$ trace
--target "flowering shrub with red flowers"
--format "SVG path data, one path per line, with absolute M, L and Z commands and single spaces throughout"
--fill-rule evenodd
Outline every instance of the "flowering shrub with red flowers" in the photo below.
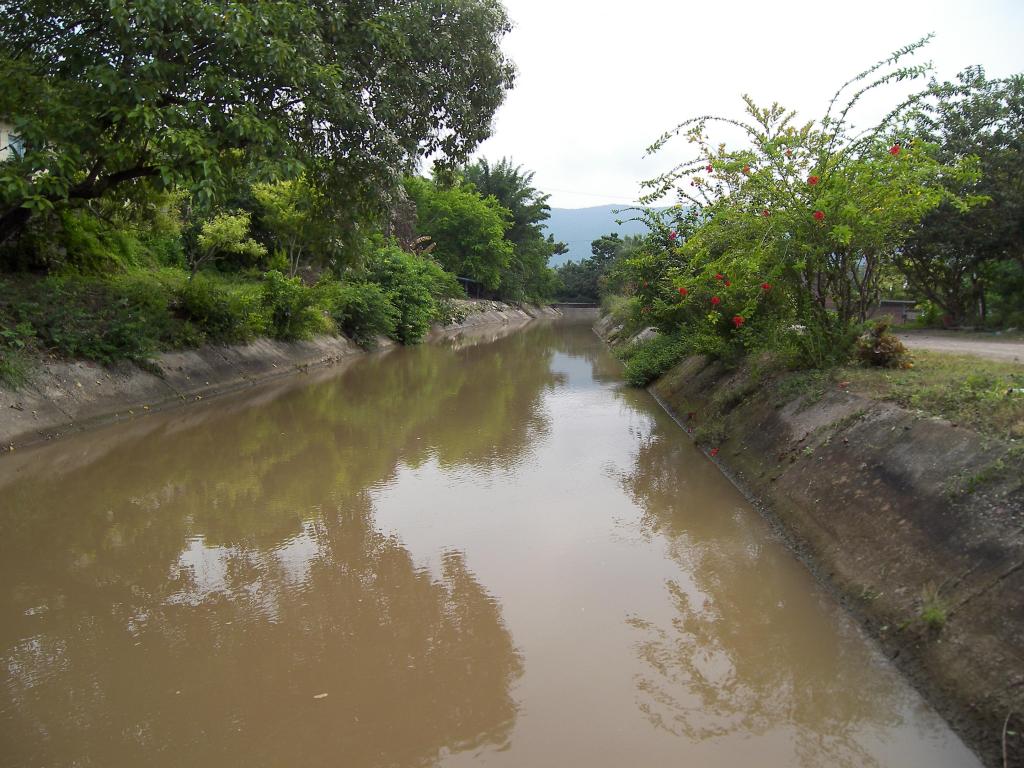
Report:
M 951 165 L 938 162 L 931 145 L 891 134 L 888 124 L 854 137 L 848 123 L 849 112 L 866 90 L 925 74 L 926 67 L 900 64 L 926 43 L 927 38 L 901 50 L 847 82 L 834 96 L 828 112 L 818 121 L 802 123 L 778 104 L 763 109 L 747 97 L 745 119 L 704 116 L 684 121 L 653 143 L 647 152 L 657 153 L 673 138 L 682 134 L 694 149 L 694 156 L 646 183 L 645 205 L 653 205 L 674 193 L 679 203 L 666 211 L 648 207 L 640 215 L 655 232 L 677 232 L 669 248 L 656 248 L 624 268 L 658 275 L 651 283 L 651 318 L 663 332 L 696 339 L 719 338 L 717 354 L 790 345 L 800 364 L 827 364 L 825 357 L 848 354 L 857 335 L 854 330 L 877 301 L 882 283 L 895 274 L 893 254 L 923 215 L 944 201 L 967 206 L 969 201 L 954 200 L 940 181 L 952 175 L 968 180 L 978 173 L 970 158 Z M 722 123 L 745 134 L 746 145 L 733 148 L 711 141 L 709 127 Z

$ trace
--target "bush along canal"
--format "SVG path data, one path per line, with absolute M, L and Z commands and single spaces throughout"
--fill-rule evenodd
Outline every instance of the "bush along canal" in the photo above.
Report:
M 783 539 L 647 392 L 624 386 L 620 366 L 586 320 L 532 323 L 509 335 L 403 348 L 134 421 L 98 428 L 12 453 L 0 460 L 0 641 L 5 683 L 0 692 L 1 766 L 46 765 L 587 766 L 980 766 L 978 759 L 792 553 Z

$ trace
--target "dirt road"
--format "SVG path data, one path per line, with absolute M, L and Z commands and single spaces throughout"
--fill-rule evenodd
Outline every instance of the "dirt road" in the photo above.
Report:
M 912 349 L 922 349 L 961 355 L 972 355 L 998 361 L 1016 363 L 1024 365 L 1024 342 L 1017 338 L 1003 339 L 989 335 L 971 334 L 956 332 L 928 331 L 926 332 L 906 332 L 897 334 L 905 345 Z

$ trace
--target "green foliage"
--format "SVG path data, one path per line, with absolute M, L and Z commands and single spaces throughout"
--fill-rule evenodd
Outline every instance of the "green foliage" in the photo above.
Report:
M 721 414 L 708 413 L 700 424 L 695 429 L 693 435 L 695 441 L 700 445 L 717 446 L 724 442 L 727 436 L 725 421 Z
M 431 321 L 444 325 L 465 319 L 465 310 L 456 303 L 455 299 L 466 299 L 466 294 L 461 284 L 453 274 L 444 270 L 440 265 L 430 259 L 421 259 L 420 267 L 434 301 L 434 309 L 431 317 Z
M 466 298 L 465 292 L 455 275 L 445 270 L 436 262 L 428 258 L 420 258 L 419 268 L 427 283 L 431 295 L 437 300 L 452 299 L 462 299 Z
M 61 211 L 58 231 L 58 242 L 65 252 L 64 263 L 84 273 L 99 273 L 123 270 L 127 268 L 139 266 L 149 260 L 144 248 L 134 233 L 126 227 L 115 227 L 84 210 L 69 210 Z
M 309 182 L 304 176 L 294 180 L 279 181 L 274 183 L 259 183 L 253 186 L 252 192 L 261 212 L 263 226 L 268 230 L 277 248 L 285 255 L 289 276 L 295 276 L 304 260 L 316 256 L 323 264 L 330 259 L 336 235 L 342 228 L 339 223 L 331 218 L 330 211 L 325 199 Z
M 654 326 L 667 336 L 686 338 L 691 350 L 729 359 L 770 349 L 793 367 L 834 365 L 846 359 L 871 308 L 876 304 L 883 288 L 901 284 L 894 257 L 920 219 L 943 203 L 965 212 L 981 201 L 969 188 L 979 178 L 976 157 L 938 157 L 934 144 L 891 133 L 888 123 L 860 135 L 851 135 L 849 113 L 866 92 L 894 81 L 920 76 L 926 68 L 899 64 L 927 41 L 922 41 L 900 50 L 840 87 L 822 119 L 798 125 L 794 114 L 777 105 L 761 109 L 747 97 L 745 119 L 700 116 L 683 122 L 652 145 L 650 152 L 658 151 L 673 137 L 683 133 L 695 152 L 670 171 L 646 183 L 648 204 L 675 190 L 679 205 L 665 209 L 647 208 L 636 212 L 651 232 L 637 248 L 617 261 L 612 272 L 616 289 L 637 299 L 635 322 Z M 733 149 L 712 141 L 707 127 L 719 122 L 739 131 L 745 142 Z
M 199 274 L 184 282 L 177 291 L 178 313 L 188 326 L 180 333 L 181 340 L 193 344 L 208 341 L 224 343 L 236 343 L 250 341 L 266 331 L 267 324 L 262 293 L 253 284 L 235 284 L 216 277 Z
M 598 302 L 605 293 L 622 287 L 615 279 L 616 270 L 623 261 L 638 253 L 643 247 L 642 237 L 628 236 L 624 239 L 615 232 L 593 240 L 591 246 L 592 256 L 577 263 L 570 261 L 558 267 L 556 271 L 560 282 L 557 292 L 558 298 L 564 301 Z
M 350 282 L 340 283 L 331 281 L 318 286 L 318 303 L 326 309 L 340 330 L 362 347 L 371 348 L 375 345 L 378 336 L 394 337 L 401 316 L 382 287 L 374 283 L 362 282 Z
M 945 625 L 948 618 L 949 610 L 947 603 L 941 596 L 938 588 L 933 584 L 929 584 L 922 590 L 919 617 L 926 627 L 936 630 L 940 629 Z
M 635 314 L 638 303 L 637 299 L 614 294 L 610 294 L 602 299 L 602 307 L 603 311 L 611 316 L 617 325 L 625 326 Z
M 511 214 L 511 223 L 507 234 L 510 241 L 519 246 L 541 235 L 541 223 L 550 217 L 549 195 L 538 192 L 532 185 L 534 173 L 523 170 L 522 165 L 514 165 L 508 158 L 503 158 L 495 165 L 483 158 L 463 168 L 462 176 L 465 182 L 474 186 L 483 197 L 492 196 Z
M 782 353 L 789 367 L 795 369 L 826 369 L 848 362 L 860 335 L 861 324 L 853 323 L 837 328 L 831 336 L 820 334 L 809 328 L 802 326 L 791 326 L 779 335 L 779 340 L 775 347 L 768 346 L 764 348 L 774 348 Z
M 938 325 L 943 314 L 943 310 L 936 303 L 929 300 L 925 300 L 920 302 L 915 306 L 919 313 L 915 324 L 920 327 L 932 327 Z
M 100 275 L 153 266 L 180 258 L 180 240 L 177 234 L 170 234 L 150 227 L 146 221 L 135 222 L 111 214 L 98 204 L 90 207 L 68 208 L 35 218 L 17 242 L 0 247 L 0 266 L 6 261 L 13 271 L 54 272 L 69 270 L 85 274 Z
M 985 307 L 987 313 L 983 319 L 986 324 L 1004 328 L 1024 328 L 1024 256 L 1015 260 L 1005 259 L 989 262 L 984 270 L 983 301 L 979 301 L 979 306 Z M 1024 254 L 1024 247 L 1017 253 Z M 1020 229 L 1024 232 L 1024 222 Z
M 247 211 L 217 213 L 213 218 L 202 223 L 196 242 L 196 247 L 189 255 L 190 269 L 194 275 L 202 264 L 216 261 L 229 256 L 237 257 L 244 262 L 252 263 L 266 254 L 266 247 L 249 237 L 250 215 Z
M 205 343 L 244 343 L 264 335 L 291 341 L 339 329 L 364 346 L 372 346 L 378 335 L 387 335 L 409 344 L 420 340 L 433 320 L 445 320 L 458 310 L 450 300 L 464 295 L 456 280 L 433 262 L 390 247 L 375 255 L 356 281 L 341 283 L 326 279 L 313 288 L 272 269 L 259 280 L 203 272 L 192 276 L 179 269 L 140 270 L 99 276 L 69 272 L 49 277 L 20 276 L 0 283 L 0 376 L 6 387 L 20 386 L 32 365 L 33 353 L 41 348 L 71 359 L 76 357 L 111 363 L 126 359 L 142 362 L 160 349 L 195 346 Z
M 683 340 L 675 336 L 659 335 L 649 340 L 633 344 L 620 352 L 620 357 L 625 363 L 624 378 L 631 386 L 643 387 L 663 374 L 690 353 L 690 348 Z
M 914 290 L 942 308 L 950 325 L 987 321 L 991 302 L 997 322 L 1012 323 L 1024 300 L 1024 265 L 1020 255 L 1024 250 L 1024 74 L 1001 80 L 988 80 L 981 66 L 962 70 L 955 82 L 932 82 L 927 90 L 913 98 L 901 114 L 902 130 L 936 146 L 937 157 L 946 163 L 965 156 L 977 157 L 981 177 L 966 179 L 951 175 L 942 182 L 954 195 L 976 199 L 982 203 L 966 209 L 947 202 L 925 215 L 897 256 L 899 266 Z
M 155 352 L 164 340 L 170 337 L 172 328 L 168 292 L 160 283 L 144 273 L 135 273 L 104 279 L 74 275 L 57 276 L 30 283 L 12 297 L 6 311 L 16 323 L 25 323 L 33 329 L 43 347 L 67 357 L 79 357 L 109 363 L 124 359 L 143 361 Z
M 28 381 L 33 365 L 30 353 L 35 342 L 35 332 L 30 323 L 9 324 L 1 313 L 0 315 L 0 386 L 12 390 L 17 390 Z
M 412 255 L 393 245 L 380 250 L 369 259 L 365 266 L 366 279 L 380 286 L 398 313 L 398 321 L 394 333 L 396 339 L 405 344 L 414 344 L 422 340 L 438 310 L 435 291 L 438 285 L 448 283 L 440 277 L 440 268 L 428 258 Z
M 489 290 L 496 291 L 501 283 L 503 273 L 510 267 L 514 251 L 512 243 L 505 239 L 505 232 L 511 225 L 511 213 L 492 197 L 483 198 L 470 187 L 457 186 L 441 189 L 437 184 L 421 178 L 408 178 L 405 183 L 406 191 L 417 206 L 417 233 L 430 237 L 436 247 L 433 254 L 444 268 L 458 276 L 476 281 Z
M 262 305 L 266 315 L 268 333 L 274 338 L 284 340 L 296 340 L 308 338 L 318 331 L 327 330 L 321 314 L 314 305 L 315 299 L 314 293 L 297 278 L 288 278 L 278 271 L 272 270 L 264 274 L 262 289 Z
M 200 0 L 147 0 L 143 2 L 72 0 L 58 5 L 40 0 L 12 0 L 0 15 L 0 114 L 11 120 L 27 146 L 23 157 L 0 166 L 0 242 L 22 229 L 29 215 L 70 201 L 103 198 L 130 181 L 149 180 L 163 188 L 186 187 L 207 207 L 229 190 L 238 169 L 265 161 L 295 170 L 302 165 L 313 173 L 318 189 L 329 190 L 335 204 L 359 221 L 378 206 L 399 169 L 421 156 L 436 155 L 449 164 L 460 162 L 489 134 L 491 120 L 515 74 L 501 50 L 500 39 L 511 27 L 498 0 L 459 0 L 454 3 L 340 3 L 321 0 L 299 3 L 270 0 L 223 6 Z
M 542 301 L 552 296 L 558 281 L 548 265 L 550 256 L 566 252 L 566 245 L 555 241 L 552 234 L 545 237 L 543 224 L 550 216 L 549 195 L 540 193 L 532 185 L 534 174 L 513 163 L 510 159 L 503 158 L 494 166 L 485 159 L 481 159 L 463 169 L 463 179 L 485 197 L 493 197 L 511 214 L 511 220 L 504 237 L 513 245 L 512 259 L 502 273 L 498 295 L 503 298 L 515 301 L 529 300 Z

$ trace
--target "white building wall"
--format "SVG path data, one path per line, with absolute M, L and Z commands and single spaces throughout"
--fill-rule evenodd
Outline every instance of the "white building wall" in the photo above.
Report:
M 0 163 L 8 158 L 13 154 L 10 146 L 12 139 L 16 136 L 13 132 L 13 126 L 1 120 L 0 121 Z

